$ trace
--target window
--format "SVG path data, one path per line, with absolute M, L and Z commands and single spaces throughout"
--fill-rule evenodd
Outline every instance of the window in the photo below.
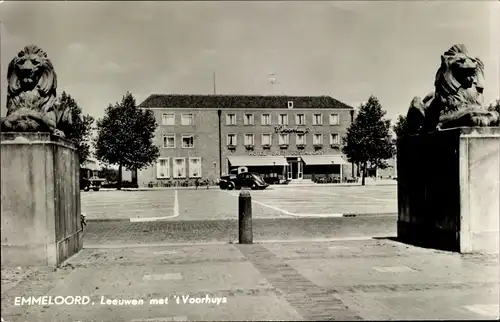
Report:
M 289 134 L 279 134 L 279 144 L 282 145 L 288 145 L 289 143 Z
M 330 144 L 340 144 L 340 139 L 339 134 L 331 134 L 330 137 Z
M 182 148 L 194 148 L 194 135 L 182 135 Z
M 313 121 L 313 125 L 322 125 L 322 114 L 314 114 Z
M 174 159 L 173 170 L 173 177 L 176 178 L 185 178 L 186 176 L 185 158 L 176 158 Z
M 236 115 L 234 114 L 227 114 L 226 117 L 226 125 L 236 125 Z
M 271 125 L 271 121 L 270 114 L 262 114 L 261 119 L 261 125 Z
M 297 114 L 296 117 L 296 125 L 305 125 L 305 115 L 303 114 Z
M 175 148 L 175 135 L 163 135 L 163 148 Z
M 288 101 L 287 103 L 287 107 L 291 109 L 292 107 L 293 109 L 293 101 Z
M 236 134 L 228 134 L 227 137 L 227 145 L 235 145 L 233 146 L 237 145 L 237 138 Z
M 244 123 L 244 125 L 254 125 L 254 115 L 252 114 L 245 114 Z
M 156 163 L 157 177 L 159 179 L 164 178 L 168 178 L 170 177 L 169 168 L 169 158 L 159 158 Z
M 165 125 L 170 126 L 175 125 L 175 115 L 172 113 L 163 113 L 162 116 L 162 125 Z
M 288 125 L 288 114 L 280 114 L 279 117 L 279 124 L 282 125 Z
M 201 177 L 201 158 L 197 157 L 193 157 L 189 158 L 189 177 L 193 178 L 197 178 Z
M 254 134 L 245 134 L 245 145 L 254 145 Z
M 319 145 L 323 144 L 323 135 L 321 134 L 314 134 L 314 138 L 313 143 L 315 145 Z
M 181 125 L 193 125 L 193 114 L 182 114 L 181 117 Z
M 339 115 L 337 114 L 331 114 L 330 117 L 330 125 L 338 125 L 339 123 Z
M 296 145 L 304 145 L 306 144 L 305 135 L 303 134 L 297 134 L 296 137 Z
M 271 134 L 262 134 L 262 145 L 271 145 L 271 138 L 272 140 Z

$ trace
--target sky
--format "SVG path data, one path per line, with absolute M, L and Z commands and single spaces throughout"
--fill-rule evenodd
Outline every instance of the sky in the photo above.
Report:
M 120 100 L 128 90 L 135 96 L 138 104 L 153 93 L 168 94 L 213 94 L 213 72 L 215 72 L 217 94 L 296 95 L 329 95 L 356 108 L 371 95 L 377 96 L 388 117 L 394 121 L 399 114 L 405 114 L 413 96 L 423 96 L 432 91 L 435 73 L 440 64 L 440 55 L 454 44 L 464 43 L 471 54 L 482 59 L 485 64 L 485 104 L 500 98 L 500 1 L 312 1 L 166 2 L 129 1 L 125 2 L 21 1 L 6 0 L 0 3 L 1 39 L 1 116 L 5 115 L 7 65 L 23 46 L 33 43 L 45 50 L 53 64 L 58 77 L 58 93 L 65 91 L 75 98 L 85 114 L 102 117 L 107 106 Z M 277 84 L 272 85 L 269 80 L 269 73 L 276 73 Z

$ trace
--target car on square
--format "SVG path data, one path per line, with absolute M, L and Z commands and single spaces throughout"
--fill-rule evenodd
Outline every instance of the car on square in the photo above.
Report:
M 219 185 L 220 189 L 225 190 L 229 190 L 245 188 L 249 188 L 253 190 L 262 190 L 268 188 L 269 184 L 265 182 L 263 178 L 257 173 L 251 172 L 244 172 L 237 174 L 231 174 L 221 177 L 219 181 Z

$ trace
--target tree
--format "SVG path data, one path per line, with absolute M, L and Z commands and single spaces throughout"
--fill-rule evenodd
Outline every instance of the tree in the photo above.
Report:
M 407 123 L 406 116 L 400 115 L 399 115 L 395 125 L 394 124 L 393 129 L 395 133 L 398 138 L 408 133 Z
M 383 119 L 386 113 L 375 96 L 370 96 L 367 103 L 362 105 L 355 120 L 349 127 L 343 141 L 344 143 L 342 149 L 343 153 L 347 156 L 348 161 L 360 165 L 362 176 L 362 185 L 365 185 L 365 179 L 368 167 L 375 169 L 388 167 L 386 160 L 390 158 L 395 154 L 395 150 L 392 138 L 390 132 L 390 120 Z
M 495 103 L 490 104 L 488 108 L 489 111 L 497 111 L 495 112 L 500 113 L 500 99 L 497 99 Z
M 117 189 L 120 190 L 122 183 L 122 167 L 132 170 L 139 170 L 144 168 L 155 162 L 159 155 L 159 148 L 153 144 L 154 133 L 158 125 L 156 122 L 153 112 L 149 110 L 143 111 L 137 107 L 135 99 L 129 91 L 123 97 L 121 102 L 114 105 L 116 106 L 109 105 L 105 112 L 105 116 L 97 121 L 97 137 L 95 143 L 96 157 L 104 163 L 109 164 L 118 165 L 118 185 Z
M 91 133 L 94 118 L 88 114 L 82 116 L 82 110 L 74 99 L 70 95 L 63 91 L 60 98 L 60 103 L 62 107 L 69 108 L 71 112 L 72 124 L 65 130 L 66 138 L 76 145 L 79 153 L 80 164 L 83 164 L 87 160 L 90 155 Z

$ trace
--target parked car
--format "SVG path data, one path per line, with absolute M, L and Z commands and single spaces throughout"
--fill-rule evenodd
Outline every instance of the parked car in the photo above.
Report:
M 95 191 L 99 191 L 103 182 L 105 181 L 105 179 L 94 177 L 90 178 L 81 178 L 80 181 L 80 189 L 85 190 L 83 191 L 88 191 L 91 189 Z
M 284 176 L 277 173 L 266 173 L 268 174 L 264 174 L 263 177 L 264 181 L 269 184 L 287 184 L 291 181 L 289 180 L 284 178 Z
M 86 178 L 82 178 L 84 177 L 80 178 L 80 189 L 85 191 L 89 191 L 90 189 L 90 181 Z
M 253 189 L 251 190 L 263 189 L 268 188 L 269 184 L 265 182 L 263 178 L 257 173 L 249 172 L 244 172 L 236 175 L 232 174 L 226 176 L 222 176 L 219 182 L 220 189 L 224 189 L 228 190 L 239 189 L 246 187 Z

